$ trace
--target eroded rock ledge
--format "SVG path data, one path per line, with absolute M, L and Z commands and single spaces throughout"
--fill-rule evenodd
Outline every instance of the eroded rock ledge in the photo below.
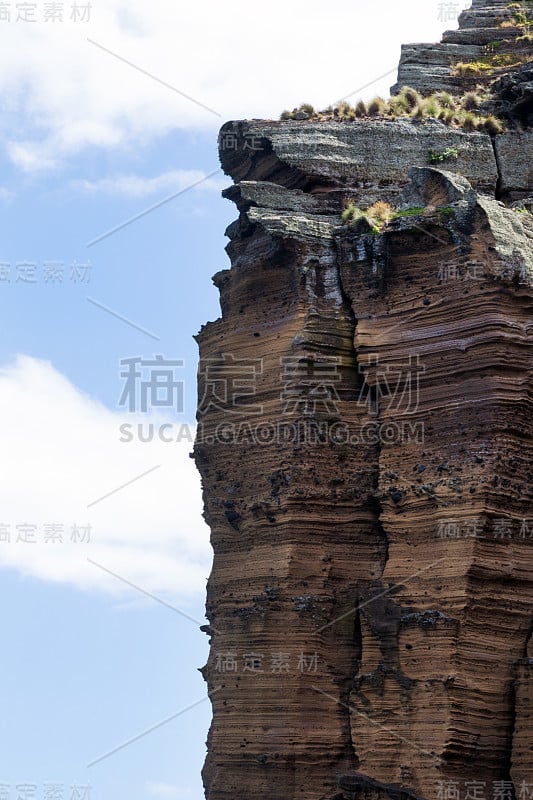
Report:
M 440 782 L 457 782 L 463 799 L 466 781 L 484 781 L 487 800 L 492 797 L 492 782 L 504 782 L 517 797 L 523 781 L 533 788 L 531 667 L 533 519 L 531 473 L 531 338 L 533 334 L 533 216 L 509 205 L 533 195 L 530 131 L 495 137 L 447 130 L 437 123 L 375 121 L 357 125 L 251 121 L 227 123 L 220 135 L 221 165 L 235 182 L 224 194 L 236 203 L 240 218 L 228 228 L 231 269 L 216 273 L 223 316 L 200 331 L 199 426 L 194 455 L 203 480 L 206 519 L 211 528 L 214 559 L 207 599 L 211 653 L 204 671 L 214 709 L 204 779 L 208 800 L 438 799 Z M 341 212 L 348 198 L 363 207 L 385 199 L 399 212 L 380 234 L 363 224 L 342 225 Z M 455 147 L 459 157 L 442 170 L 429 165 L 428 152 L 436 148 Z

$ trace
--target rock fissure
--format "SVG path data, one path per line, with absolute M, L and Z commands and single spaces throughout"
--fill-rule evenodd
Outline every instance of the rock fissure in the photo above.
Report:
M 490 137 L 493 149 L 497 172 L 497 178 L 494 196 L 496 200 L 501 200 L 503 196 L 502 185 L 503 185 L 502 166 L 500 163 L 500 160 L 496 143 L 496 137 Z

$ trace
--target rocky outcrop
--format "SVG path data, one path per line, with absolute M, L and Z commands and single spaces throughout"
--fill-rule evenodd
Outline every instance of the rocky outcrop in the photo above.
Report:
M 499 170 L 499 195 L 507 199 L 520 199 L 532 194 L 533 180 L 533 130 L 524 130 L 500 135 L 495 138 L 495 152 Z
M 525 65 L 519 69 L 511 71 L 497 80 L 492 84 L 495 100 L 493 106 L 496 114 L 515 119 L 527 126 L 533 126 L 533 66 Z
M 211 652 L 204 670 L 214 711 L 203 778 L 208 800 L 338 800 L 406 798 L 462 799 L 472 782 L 483 782 L 488 800 L 495 785 L 506 786 L 513 798 L 532 778 L 531 668 L 533 519 L 531 474 L 531 346 L 533 298 L 533 220 L 526 197 L 533 195 L 530 130 L 512 131 L 497 137 L 448 129 L 436 121 L 364 121 L 358 122 L 233 122 L 223 126 L 219 141 L 222 166 L 235 182 L 224 194 L 237 205 L 239 217 L 228 229 L 230 268 L 216 274 L 223 316 L 200 330 L 198 429 L 194 455 L 203 480 L 205 517 L 211 528 L 214 561 L 206 599 Z M 395 216 L 378 229 L 364 215 L 345 225 L 342 216 L 347 203 L 366 208 L 379 200 L 394 205 Z
M 396 121 L 380 120 L 349 124 L 341 122 L 316 123 L 282 122 L 233 122 L 223 126 L 220 137 L 223 166 L 238 183 L 251 180 L 273 182 L 290 189 L 302 189 L 314 196 L 318 191 L 336 193 L 337 205 L 332 207 L 339 213 L 341 198 L 352 194 L 360 204 L 370 204 L 379 199 L 397 200 L 403 188 L 409 180 L 408 171 L 410 166 L 429 166 L 432 151 L 457 150 L 457 157 L 449 162 L 449 169 L 468 178 L 474 188 L 491 194 L 495 193 L 498 176 L 496 161 L 490 137 L 481 133 L 469 134 L 444 127 L 440 122 L 428 119 L 423 121 L 401 119 Z M 256 149 L 248 149 L 244 156 L 236 149 L 226 149 L 225 142 L 256 142 Z M 502 150 L 502 159 L 508 159 L 510 155 Z
M 529 18 L 533 16 L 528 2 L 510 3 L 504 0 L 473 0 L 471 8 L 462 12 L 459 18 L 459 29 L 445 32 L 441 44 L 403 44 L 398 74 L 398 81 L 392 89 L 393 94 L 407 84 L 426 94 L 441 90 L 457 93 L 492 81 L 508 74 L 516 63 L 531 61 L 531 42 L 523 39 L 526 30 L 520 25 L 521 17 L 517 17 L 517 11 Z M 479 70 L 457 72 L 456 64 L 478 64 Z

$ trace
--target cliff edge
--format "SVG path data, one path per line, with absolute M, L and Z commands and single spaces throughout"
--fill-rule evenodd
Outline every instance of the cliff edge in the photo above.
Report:
M 530 3 L 474 2 L 457 31 L 445 35 L 443 44 L 404 47 L 396 93 L 407 83 L 421 94 L 472 91 L 466 63 L 486 58 L 487 43 L 497 52 L 528 51 L 481 72 L 486 104 L 506 122 L 501 134 L 467 130 L 435 118 L 312 118 L 228 122 L 219 133 L 221 166 L 235 183 L 223 194 L 236 204 L 239 217 L 227 230 L 231 268 L 215 274 L 223 316 L 201 329 L 196 462 L 203 481 L 205 517 L 211 529 L 214 561 L 206 599 L 212 650 L 203 671 L 214 710 L 203 777 L 208 800 L 332 800 L 422 798 L 437 800 L 511 800 L 533 796 L 533 697 L 531 692 L 533 599 L 532 414 L 533 211 L 531 44 L 521 38 L 533 10 Z

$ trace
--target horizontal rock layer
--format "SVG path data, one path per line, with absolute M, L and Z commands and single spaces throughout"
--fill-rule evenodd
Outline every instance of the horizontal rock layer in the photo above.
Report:
M 446 169 L 466 177 L 476 190 L 505 198 L 518 199 L 533 193 L 533 133 L 529 130 L 502 134 L 493 138 L 484 133 L 467 133 L 447 128 L 443 123 L 428 119 L 421 121 L 400 119 L 396 121 L 316 122 L 230 122 L 223 126 L 219 140 L 221 161 L 224 169 L 238 182 L 260 182 L 303 191 L 307 209 L 320 213 L 340 212 L 343 199 L 353 196 L 361 206 L 368 206 L 380 199 L 397 203 L 403 189 L 409 181 L 409 168 L 430 166 L 432 152 L 455 151 L 457 156 L 446 161 Z

